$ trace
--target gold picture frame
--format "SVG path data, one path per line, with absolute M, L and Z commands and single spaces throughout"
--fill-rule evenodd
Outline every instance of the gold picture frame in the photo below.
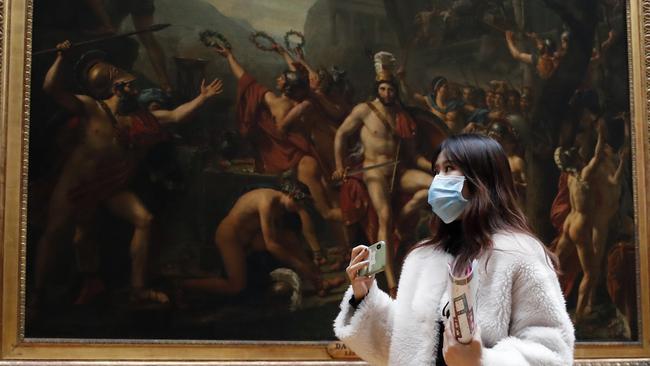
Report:
M 49 340 L 45 339 L 26 339 L 24 335 L 26 231 L 27 179 L 27 145 L 30 128 L 29 119 L 31 47 L 33 2 L 29 0 L 0 0 L 0 129 L 0 234 L 2 241 L 0 248 L 0 330 L 0 365 L 9 364 L 36 365 L 56 364 L 105 363 L 131 365 L 149 364 L 188 365 L 282 365 L 286 364 L 307 365 L 364 364 L 359 361 L 333 360 L 327 352 L 327 342 L 222 342 L 149 340 L 143 341 L 101 341 L 86 339 Z M 578 365 L 640 365 L 650 361 L 650 254 L 650 115 L 650 0 L 629 1 L 627 13 L 629 69 L 631 78 L 633 167 L 635 212 L 637 217 L 636 238 L 638 246 L 638 298 L 640 313 L 640 342 L 624 342 L 618 343 L 588 342 L 578 344 L 575 353 Z

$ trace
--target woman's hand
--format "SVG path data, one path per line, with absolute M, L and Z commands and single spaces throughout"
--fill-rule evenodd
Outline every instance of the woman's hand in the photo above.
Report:
M 459 343 L 453 334 L 451 329 L 452 325 L 451 320 L 448 320 L 445 326 L 442 351 L 444 360 L 448 366 L 481 366 L 482 344 L 479 327 L 477 326 L 474 336 L 470 343 L 466 344 Z
M 369 254 L 368 246 L 360 245 L 352 249 L 350 263 L 346 270 L 346 272 L 350 280 L 353 290 L 354 296 L 356 301 L 359 301 L 366 296 L 374 280 L 374 275 L 368 276 L 360 276 L 358 272 L 362 269 L 368 266 L 369 262 L 367 259 Z

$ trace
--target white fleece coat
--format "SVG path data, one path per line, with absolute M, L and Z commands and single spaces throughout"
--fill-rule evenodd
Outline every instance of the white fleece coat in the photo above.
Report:
M 494 250 L 479 258 L 475 274 L 479 279 L 475 312 L 483 343 L 482 362 L 483 366 L 569 365 L 573 364 L 574 329 L 566 310 L 565 303 L 556 274 L 552 269 L 539 242 L 528 234 L 501 233 L 493 235 Z M 374 284 L 356 310 L 348 304 L 353 291 L 350 287 L 342 299 L 341 311 L 335 319 L 334 327 L 335 335 L 359 356 L 373 365 L 434 365 L 438 347 L 438 320 L 442 319 L 441 312 L 448 299 L 447 289 L 448 273 L 447 264 L 453 259 L 450 255 L 430 245 L 412 251 L 405 260 L 399 284 L 397 297 L 394 301 Z

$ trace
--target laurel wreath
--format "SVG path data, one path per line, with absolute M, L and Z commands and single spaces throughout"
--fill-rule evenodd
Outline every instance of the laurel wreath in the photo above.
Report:
M 199 37 L 201 42 L 207 47 L 213 47 L 218 46 L 218 47 L 230 50 L 232 47 L 229 41 L 220 33 L 210 30 L 204 30 L 199 33 Z
M 305 39 L 304 35 L 300 32 L 295 30 L 290 30 L 285 34 L 284 38 L 284 42 L 287 49 L 292 49 L 294 50 L 303 48 L 305 44 Z M 291 36 L 295 36 L 299 38 L 299 42 L 296 42 L 296 43 L 295 47 L 291 47 L 291 43 L 290 38 Z
M 274 51 L 277 43 L 270 35 L 265 32 L 261 31 L 257 31 L 250 35 L 249 40 L 259 49 L 265 51 Z M 270 46 L 266 46 L 259 41 L 260 38 L 267 40 L 270 44 Z

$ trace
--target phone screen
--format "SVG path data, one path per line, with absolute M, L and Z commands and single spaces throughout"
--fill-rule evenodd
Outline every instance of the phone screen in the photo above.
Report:
M 369 253 L 368 259 L 370 264 L 366 267 L 360 270 L 359 274 L 363 276 L 367 276 L 375 274 L 385 270 L 386 260 L 386 254 L 387 246 L 384 241 L 380 241 L 368 247 Z

